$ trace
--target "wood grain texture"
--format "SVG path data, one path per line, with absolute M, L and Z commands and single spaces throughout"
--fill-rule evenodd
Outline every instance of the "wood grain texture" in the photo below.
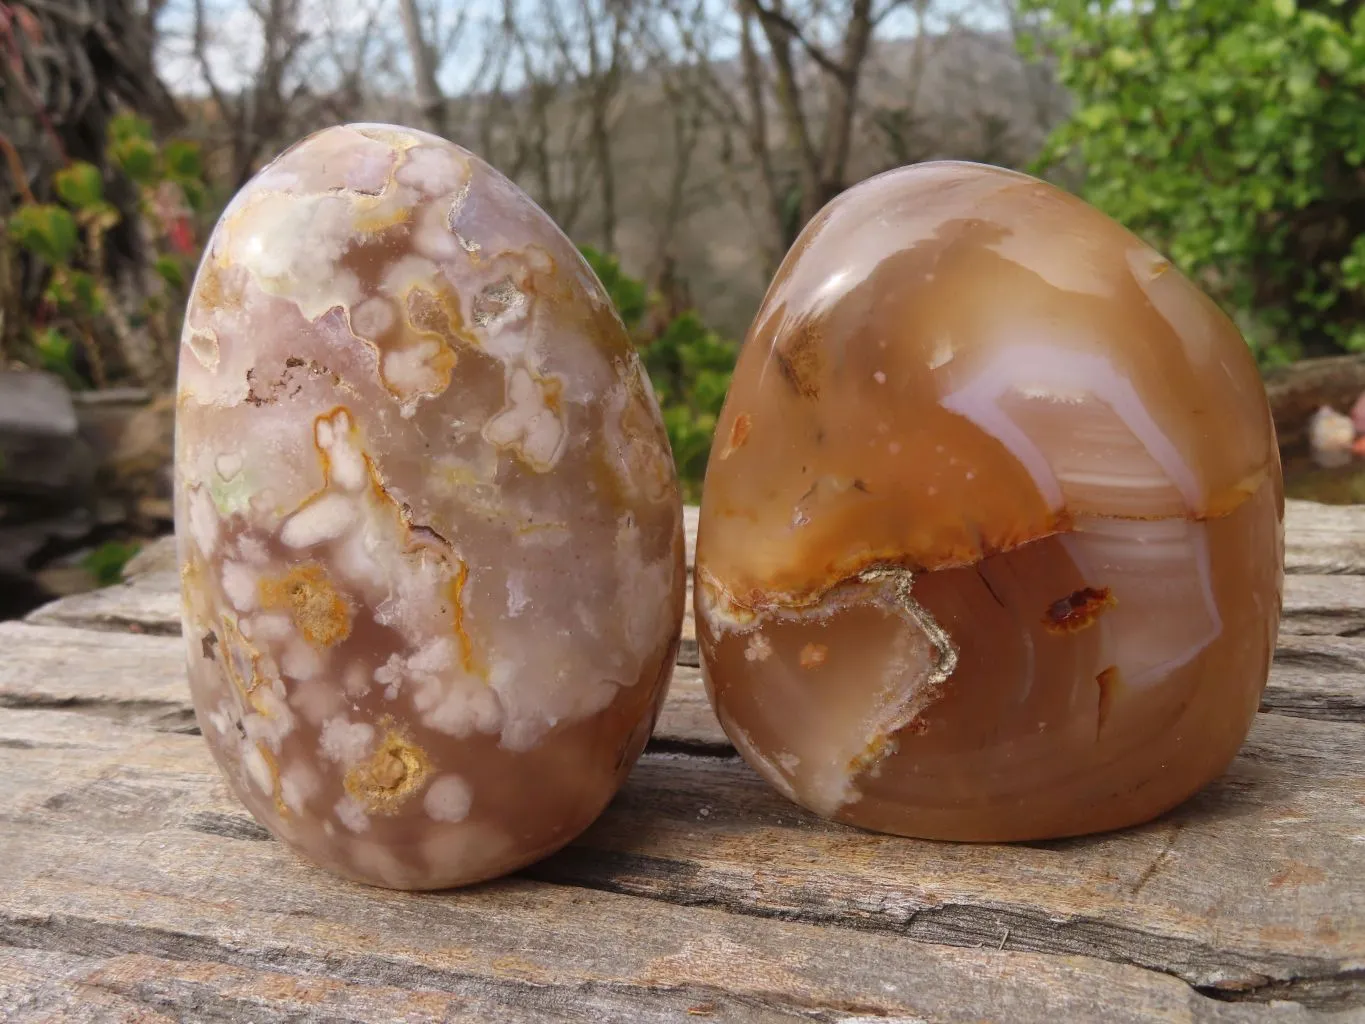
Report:
M 1285 502 L 1285 549 L 1286 569 L 1287 573 L 1340 574 L 1365 574 L 1365 506 L 1357 505 L 1344 506 L 1328 505 L 1304 501 L 1290 500 Z
M 128 584 L 50 604 L 24 622 L 0 624 L 0 1020 L 25 1021 L 693 1021 L 814 1021 L 858 1024 L 936 1021 L 1365 1021 L 1365 510 L 1288 503 L 1285 622 L 1256 728 L 1230 772 L 1184 806 L 1154 823 L 1111 835 L 1013 846 L 938 844 L 873 835 L 819 820 L 782 799 L 737 758 L 705 700 L 690 616 L 672 686 L 651 745 L 614 805 L 569 849 L 512 879 L 455 893 L 416 895 L 370 890 L 334 879 L 294 859 L 228 795 L 197 732 L 185 682 L 176 575 L 163 544 L 146 552 Z M 695 510 L 688 510 L 689 565 L 695 536 Z
M 15 784 L 0 794 L 4 885 L 0 890 L 0 943 L 14 948 L 2 962 L 8 975 L 44 976 L 44 984 L 11 1000 L 11 1019 L 40 1019 L 89 985 L 114 1008 L 130 1004 L 173 1018 L 188 1005 L 214 1007 L 219 1019 L 286 1019 L 292 1003 L 327 1019 L 394 1020 L 394 1007 L 410 1006 L 417 1019 L 673 1022 L 699 1017 L 727 1021 L 855 1021 L 866 1018 L 947 1021 L 1293 1021 L 1310 1019 L 1302 1006 L 1235 1004 L 1208 999 L 1171 976 L 1097 959 L 918 943 L 905 936 L 855 927 L 826 927 L 520 878 L 444 894 L 403 894 L 363 888 L 314 870 L 257 831 L 225 791 L 198 739 L 170 734 L 149 745 L 143 729 L 52 710 L 11 710 L 0 716 L 0 740 L 25 739 L 9 751 L 7 775 Z M 646 793 L 608 811 L 618 819 Z M 648 816 L 635 826 L 648 833 L 655 822 Z
M 734 755 L 706 703 L 698 672 L 680 668 L 651 748 L 612 809 L 570 851 L 528 872 L 543 881 L 645 897 L 677 906 L 712 906 L 739 913 L 893 933 L 929 943 L 987 944 L 1047 953 L 1084 954 L 1172 973 L 1196 986 L 1246 991 L 1311 985 L 1310 1003 L 1365 1005 L 1365 840 L 1365 725 L 1264 714 L 1230 773 L 1184 807 L 1153 825 L 1096 838 L 1004 847 L 926 843 L 871 835 L 818 820 L 783 800 Z M 9 793 L 26 807 L 66 811 L 52 834 L 87 827 L 143 832 L 177 805 L 163 779 L 155 796 L 143 792 L 135 765 L 158 765 L 175 775 L 215 777 L 207 751 L 196 737 L 176 735 L 192 720 L 183 681 L 183 652 L 177 639 L 0 623 L 0 645 L 7 653 L 0 680 L 0 743 L 6 750 Z M 191 830 L 242 841 L 269 837 L 222 793 L 219 804 L 186 812 L 178 821 Z M 1344 680 L 1365 656 L 1365 641 L 1293 637 L 1293 673 L 1305 674 L 1304 660 L 1334 658 Z M 123 747 L 151 729 L 171 730 L 133 755 Z M 15 767 L 24 758 L 42 762 L 28 774 Z M 48 762 L 31 750 L 56 752 Z
M 25 618 L 28 622 L 93 630 L 139 633 L 166 636 L 178 636 L 181 631 L 179 578 L 177 573 L 163 571 L 137 577 L 120 584 L 56 600 L 33 611 Z
M 1344 722 L 1365 723 L 1365 639 L 1323 636 L 1280 636 L 1270 682 L 1263 696 L 1261 710 L 1296 716 Z
M 156 731 L 194 731 L 195 723 L 188 686 L 184 645 L 180 637 L 111 633 L 14 622 L 0 623 L 0 708 L 63 708 L 126 723 L 144 725 Z
M 1352 636 L 1365 632 L 1365 575 L 1287 575 L 1285 579 L 1281 634 Z
M 692 904 L 721 906 L 793 920 L 840 923 L 939 942 L 1004 944 L 1007 948 L 1086 953 L 1174 973 L 1197 986 L 1243 990 L 1312 978 L 1334 1000 L 1365 1006 L 1365 860 L 1359 851 L 1365 831 L 1365 759 L 1359 727 L 1264 715 L 1231 771 L 1181 808 L 1150 825 L 1102 836 L 1014 846 L 939 844 L 866 834 L 822 821 L 786 803 L 739 761 L 646 757 L 615 807 L 566 854 L 532 872 L 539 877 Z

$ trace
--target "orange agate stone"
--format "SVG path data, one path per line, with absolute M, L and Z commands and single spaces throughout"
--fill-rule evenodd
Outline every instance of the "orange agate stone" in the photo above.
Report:
M 1149 246 L 1085 203 L 1024 174 L 962 163 L 931 163 L 890 172 L 847 191 L 809 224 L 782 265 L 750 330 L 721 419 L 704 489 L 697 556 L 696 621 L 708 691 L 725 730 L 748 761 L 787 796 L 822 815 L 880 831 L 940 839 L 1010 841 L 1094 832 L 1143 822 L 1182 801 L 1223 771 L 1247 733 L 1268 675 L 1281 606 L 1283 496 L 1278 450 L 1263 385 L 1243 338 L 1216 305 Z

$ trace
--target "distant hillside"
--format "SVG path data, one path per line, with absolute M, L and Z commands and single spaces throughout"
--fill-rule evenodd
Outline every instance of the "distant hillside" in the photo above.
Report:
M 849 183 L 891 167 L 927 159 L 958 158 L 1019 167 L 1031 161 L 1046 134 L 1066 111 L 1066 98 L 1045 67 L 1024 64 L 1007 35 L 958 30 L 946 35 L 876 41 L 864 71 Z M 675 274 L 705 319 L 731 337 L 743 336 L 770 274 L 763 247 L 780 253 L 770 216 L 758 200 L 760 181 L 741 140 L 723 132 L 714 120 L 706 120 L 696 137 L 669 251 Z M 510 94 L 460 96 L 450 101 L 451 135 L 517 179 L 579 243 L 601 245 L 601 211 L 581 106 L 568 89 L 557 92 L 543 105 L 551 194 L 544 188 L 534 159 L 525 159 L 525 138 L 536 122 L 532 89 Z M 671 133 L 675 108 L 658 70 L 628 74 L 611 108 L 612 159 L 617 195 L 616 249 L 629 273 L 648 278 L 660 269 L 677 150 Z M 295 119 L 267 153 L 327 121 L 369 119 L 419 124 L 421 119 L 410 97 L 336 98 Z M 722 63 L 711 68 L 715 78 L 739 93 L 742 85 L 737 65 Z M 212 133 L 215 119 L 203 103 L 190 103 L 198 131 Z M 773 148 L 784 146 L 775 102 L 769 97 Z M 515 162 L 519 141 L 524 155 L 519 173 Z

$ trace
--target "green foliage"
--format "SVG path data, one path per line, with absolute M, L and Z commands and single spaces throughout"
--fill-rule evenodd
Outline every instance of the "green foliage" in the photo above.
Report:
M 186 285 L 186 277 L 183 262 L 171 256 L 163 254 L 156 257 L 154 261 L 154 268 L 158 274 L 170 286 L 177 289 L 184 289 Z
M 61 312 L 77 316 L 88 315 L 97 315 L 103 311 L 104 303 L 103 293 L 94 276 L 87 272 L 68 268 L 59 268 L 53 275 L 45 292 L 45 298 Z
M 47 262 L 54 264 L 63 263 L 71 259 L 79 242 L 79 234 L 75 218 L 69 211 L 55 204 L 28 204 L 15 211 L 9 222 L 9 236 L 22 247 Z
M 54 186 L 58 195 L 65 204 L 75 210 L 82 210 L 94 207 L 103 202 L 103 183 L 98 168 L 88 163 L 76 161 L 54 175 Z
M 1067 166 L 1082 175 L 1082 195 L 1160 248 L 1243 321 L 1259 357 L 1268 362 L 1321 352 L 1365 347 L 1365 7 L 1336 0 L 1023 0 L 1024 9 L 1040 16 L 1043 40 L 1056 53 L 1059 76 L 1077 101 L 1073 115 L 1050 139 L 1039 169 Z
M 107 132 L 110 143 L 120 143 L 132 140 L 139 140 L 151 141 L 153 137 L 150 123 L 137 115 L 129 113 L 121 113 L 116 115 L 110 120 Z
M 737 353 L 736 347 L 705 326 L 695 312 L 687 311 L 674 318 L 657 336 L 643 345 L 642 357 L 658 395 L 675 460 L 686 495 L 692 500 L 699 496 L 718 416 L 728 389 Z
M 108 586 L 120 581 L 124 567 L 138 551 L 141 545 L 116 541 L 108 541 L 88 553 L 82 560 L 82 567 L 89 572 L 100 586 Z
M 156 153 L 154 145 L 148 140 L 134 138 L 126 141 L 113 144 L 110 149 L 110 155 L 116 164 L 128 178 L 138 184 L 147 185 L 154 181 L 156 172 Z
M 138 210 L 156 248 L 151 263 L 161 284 L 132 303 L 119 306 L 106 282 L 105 235 L 121 221 L 120 209 L 107 200 L 104 172 L 92 163 L 74 160 L 53 175 L 51 185 L 58 202 L 22 204 L 9 218 L 7 236 L 22 252 L 44 265 L 45 283 L 42 308 L 36 309 L 26 337 L 31 361 L 60 374 L 76 387 L 104 383 L 106 359 L 100 350 L 101 342 L 117 351 L 131 331 L 146 331 L 165 349 L 179 332 L 178 320 L 187 294 L 188 277 L 197 257 L 193 216 L 204 204 L 203 166 L 196 144 L 173 141 L 159 147 L 147 122 L 127 114 L 111 120 L 106 149 L 111 174 L 123 174 L 137 187 Z M 93 381 L 81 378 L 72 338 L 83 348 Z
M 196 144 L 184 141 L 170 141 L 163 149 L 164 164 L 167 176 L 178 179 L 199 179 L 204 175 L 199 148 Z
M 108 153 L 112 161 L 132 181 L 141 185 L 149 185 L 155 182 L 158 164 L 157 148 L 153 140 L 149 124 L 136 116 L 124 114 L 117 116 L 111 121 L 108 132 Z
M 634 337 L 659 402 L 685 497 L 693 501 L 698 500 L 719 413 L 729 386 L 737 354 L 737 346 L 708 328 L 693 310 L 676 315 L 652 336 L 642 330 L 650 306 L 659 302 L 642 282 L 626 275 L 615 258 L 586 247 L 584 253 Z
M 75 368 L 74 345 L 59 329 L 48 327 L 37 333 L 33 341 L 38 363 L 41 368 L 61 376 L 72 388 L 80 388 L 86 385 Z

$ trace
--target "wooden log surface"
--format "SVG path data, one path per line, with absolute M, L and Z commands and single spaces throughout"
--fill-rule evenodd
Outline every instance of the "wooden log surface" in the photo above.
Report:
M 1347 413 L 1365 389 L 1365 358 L 1360 353 L 1340 356 L 1308 359 L 1267 372 L 1265 381 L 1279 443 L 1283 447 L 1299 447 L 1305 444 L 1310 420 L 1319 407 L 1325 405 Z
M 693 645 L 684 654 L 651 745 L 612 807 L 569 849 L 505 881 L 443 894 L 406 894 L 370 889 L 332 878 L 291 856 L 228 795 L 198 734 L 185 683 L 175 577 L 162 552 L 146 551 L 129 583 L 40 608 L 26 621 L 0 624 L 0 1020 L 480 1021 L 1049 1021 L 1365 1021 L 1365 635 L 1365 510 L 1291 503 L 1287 509 L 1285 623 L 1255 729 L 1229 772 L 1179 809 L 1148 825 L 1102 836 L 1013 846 L 928 843 L 866 833 L 819 820 L 782 799 L 737 757 L 708 707 Z

